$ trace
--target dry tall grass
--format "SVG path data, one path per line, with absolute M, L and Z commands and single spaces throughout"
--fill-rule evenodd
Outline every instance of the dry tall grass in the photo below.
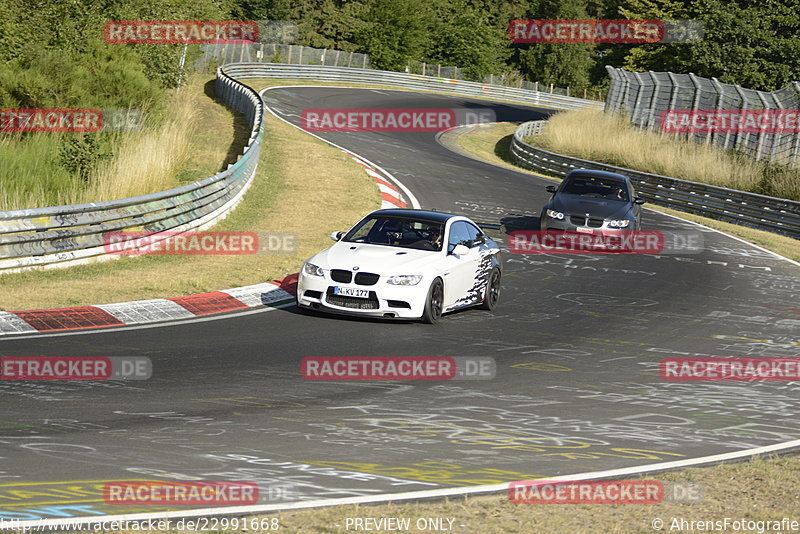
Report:
M 800 169 L 780 169 L 739 154 L 729 153 L 712 146 L 674 139 L 668 136 L 635 128 L 623 117 L 605 113 L 599 108 L 592 107 L 573 111 L 558 113 L 548 121 L 548 126 L 542 135 L 531 139 L 537 146 L 559 153 L 634 169 L 673 177 L 786 198 L 800 199 Z
M 118 134 L 113 142 L 112 157 L 101 162 L 85 180 L 65 169 L 59 161 L 59 150 L 68 134 L 14 135 L 0 136 L 0 160 L 4 165 L 0 170 L 0 211 L 112 200 L 160 191 L 181 185 L 176 175 L 189 157 L 191 135 L 197 127 L 199 102 L 203 92 L 185 90 L 169 97 L 166 108 L 165 118 L 160 120 L 149 114 L 140 130 Z M 199 176 L 195 179 L 202 179 L 208 176 Z
M 197 112 L 200 95 L 194 91 L 181 91 L 170 101 L 168 117 L 158 124 L 147 118 L 141 130 L 131 133 L 112 159 L 100 165 L 91 177 L 86 187 L 82 189 L 78 197 L 80 202 L 93 202 L 123 198 L 155 192 L 179 186 L 176 177 L 176 170 L 185 163 L 189 156 L 190 141 L 192 133 L 197 126 L 198 118 Z

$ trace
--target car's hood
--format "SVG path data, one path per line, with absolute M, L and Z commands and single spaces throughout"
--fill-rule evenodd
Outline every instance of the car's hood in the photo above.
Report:
M 423 274 L 419 270 L 439 256 L 441 252 L 417 250 L 383 245 L 374 245 L 345 242 L 339 242 L 314 256 L 309 261 L 325 269 L 338 269 L 353 270 L 356 266 L 360 272 L 371 272 L 381 274 Z
M 623 218 L 629 211 L 629 203 L 612 200 L 605 200 L 597 198 L 590 198 L 577 195 L 564 194 L 560 194 L 553 199 L 551 209 L 569 214 L 583 215 L 588 214 L 592 217 L 608 219 Z

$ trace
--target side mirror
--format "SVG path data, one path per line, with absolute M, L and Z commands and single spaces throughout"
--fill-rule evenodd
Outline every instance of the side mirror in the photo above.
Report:
M 549 185 L 545 187 L 546 191 L 551 193 L 555 193 L 557 188 L 553 185 Z
M 462 256 L 466 255 L 470 252 L 469 248 L 462 244 L 459 244 L 454 247 L 452 254 L 458 256 Z
M 642 205 L 642 204 L 646 203 L 646 200 L 643 198 L 639 197 L 635 197 L 634 200 L 634 204 Z
M 330 238 L 334 241 L 339 241 L 343 235 L 345 233 L 340 231 L 339 231 L 337 232 L 333 232 L 330 234 Z

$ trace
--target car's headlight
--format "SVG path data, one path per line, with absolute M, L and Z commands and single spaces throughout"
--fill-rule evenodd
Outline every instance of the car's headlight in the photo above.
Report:
M 564 219 L 564 214 L 547 208 L 546 212 L 548 216 L 555 219 L 562 220 Z
M 303 266 L 303 273 L 312 276 L 320 276 L 320 277 L 324 276 L 324 271 L 318 266 L 307 261 Z
M 416 285 L 422 280 L 423 276 L 421 275 L 393 275 L 388 278 L 387 281 L 388 284 L 397 285 L 411 286 Z
M 608 226 L 612 228 L 625 228 L 629 226 L 630 222 L 630 220 L 625 219 L 623 220 L 612 220 L 608 222 Z

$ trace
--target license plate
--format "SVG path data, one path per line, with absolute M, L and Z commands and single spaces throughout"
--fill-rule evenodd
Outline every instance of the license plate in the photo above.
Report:
M 364 289 L 342 287 L 334 286 L 334 294 L 344 296 L 362 298 L 369 298 L 369 291 Z
M 577 227 L 576 230 L 577 232 L 582 233 L 592 234 L 594 232 L 591 228 L 587 228 Z

